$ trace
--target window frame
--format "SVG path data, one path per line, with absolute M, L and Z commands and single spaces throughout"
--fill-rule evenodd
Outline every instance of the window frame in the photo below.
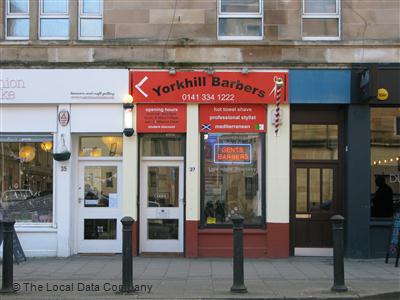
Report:
M 263 0 L 259 0 L 259 10 L 257 13 L 247 12 L 222 12 L 222 0 L 217 0 L 217 39 L 223 41 L 255 41 L 264 39 L 264 10 L 263 6 L 264 2 Z M 229 18 L 242 19 L 261 19 L 261 36 L 220 36 L 219 32 L 220 24 L 220 19 L 231 19 Z
M 56 178 L 57 172 L 54 159 L 52 159 L 52 182 L 53 193 L 52 194 L 52 222 L 20 222 L 16 219 L 15 226 L 17 228 L 28 227 L 33 229 L 36 228 L 44 228 L 55 229 L 57 226 L 57 216 L 56 212 L 57 206 L 55 199 L 56 189 Z M 55 134 L 40 134 L 42 133 L 34 134 L 10 134 L 4 133 L 6 134 L 0 134 L 0 143 L 4 143 L 8 142 L 13 143 L 18 143 L 23 142 L 23 139 L 26 139 L 25 142 L 29 142 L 29 139 L 47 139 L 45 138 L 51 139 L 54 148 L 56 138 Z M 14 141 L 15 138 L 21 141 Z M 32 141 L 34 142 L 41 143 L 38 141 Z M 7 142 L 7 138 L 11 140 Z
M 336 2 L 336 12 L 334 13 L 306 13 L 305 10 L 305 1 L 308 1 L 306 0 L 302 0 L 302 13 L 301 30 L 302 40 L 307 41 L 337 41 L 341 40 L 341 1 L 339 0 L 335 0 Z M 338 36 L 309 36 L 305 37 L 303 34 L 304 26 L 304 19 L 337 19 L 338 21 Z
M 232 228 L 233 223 L 221 224 L 207 224 L 204 213 L 205 195 L 205 165 L 204 142 L 204 134 L 219 134 L 233 135 L 238 133 L 230 132 L 216 132 L 208 133 L 200 132 L 200 216 L 199 229 L 215 229 Z M 257 133 L 253 132 L 247 134 L 257 134 L 260 139 L 261 147 L 261 187 L 261 211 L 262 209 L 261 220 L 262 224 L 244 224 L 244 228 L 266 229 L 266 205 L 267 201 L 266 196 L 266 142 L 266 132 Z
M 39 40 L 69 40 L 70 36 L 70 22 L 69 9 L 70 7 L 69 0 L 65 0 L 67 4 L 67 9 L 66 13 L 44 13 L 43 8 L 43 1 L 45 0 L 40 0 L 39 2 L 39 6 L 38 27 L 38 34 Z M 64 19 L 68 20 L 68 35 L 66 36 L 47 36 L 45 37 L 41 36 L 41 21 L 44 19 Z
M 83 4 L 84 0 L 79 0 L 78 24 L 78 39 L 81 40 L 103 40 L 104 38 L 104 1 L 102 0 L 97 0 L 100 4 L 100 13 L 98 14 L 88 13 L 84 13 L 83 10 Z M 84 19 L 94 19 L 101 20 L 101 36 L 97 37 L 85 37 L 81 35 L 81 21 Z
M 27 0 L 28 8 L 28 9 L 27 13 L 11 13 L 10 8 L 10 1 L 12 0 L 6 0 L 5 11 L 5 39 L 8 40 L 29 40 L 30 22 L 30 13 L 29 15 L 30 9 L 30 2 L 31 1 Z M 9 36 L 8 33 L 8 19 L 28 19 L 28 35 L 27 37 Z

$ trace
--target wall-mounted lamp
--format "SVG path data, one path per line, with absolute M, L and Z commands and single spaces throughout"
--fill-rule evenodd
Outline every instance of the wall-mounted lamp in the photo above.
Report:
M 133 98 L 131 94 L 125 96 L 123 100 L 124 116 L 124 128 L 123 132 L 125 136 L 129 137 L 133 135 L 134 131 L 133 126 L 133 106 L 134 108 L 133 102 Z
M 172 66 L 169 70 L 169 74 L 171 75 L 175 75 L 176 73 L 176 69 L 173 67 Z
M 249 69 L 247 67 L 243 67 L 245 68 L 242 68 L 241 73 L 244 74 L 248 74 L 249 73 Z
M 213 75 L 214 73 L 214 69 L 212 67 L 208 67 L 206 70 L 207 74 L 209 75 Z

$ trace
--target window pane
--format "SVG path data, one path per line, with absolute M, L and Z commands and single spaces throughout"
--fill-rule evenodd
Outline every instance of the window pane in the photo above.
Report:
M 304 12 L 307 13 L 313 13 L 317 14 L 322 13 L 320 14 L 327 13 L 336 13 L 336 1 L 338 0 L 304 0 Z
M 178 238 L 179 219 L 148 219 L 148 238 L 149 240 L 158 239 L 170 239 L 177 240 Z
M 260 1 L 258 0 L 221 0 L 221 12 L 226 13 L 224 12 L 229 12 L 258 13 L 260 10 Z
M 64 14 L 68 13 L 68 0 L 42 0 L 42 9 L 43 13 L 64 13 Z
M 185 152 L 185 146 L 183 138 L 181 136 L 172 134 L 166 135 L 143 135 L 141 139 L 141 156 L 183 156 Z
M 322 169 L 322 199 L 321 210 L 325 210 L 327 211 L 332 210 L 333 194 L 333 169 Z
M 261 139 L 259 135 L 255 134 L 209 134 L 203 136 L 204 144 L 204 160 L 202 165 L 204 172 L 203 184 L 204 188 L 204 203 L 203 212 L 206 224 L 229 224 L 231 216 L 236 213 L 240 213 L 244 218 L 244 224 L 255 224 L 260 225 L 262 222 L 262 209 L 261 200 L 262 188 L 261 167 L 262 163 L 261 156 Z
M 308 186 L 308 178 L 307 169 L 305 168 L 297 168 L 296 171 L 296 212 L 307 212 L 307 204 L 308 194 L 307 190 Z
M 117 237 L 116 229 L 117 225 L 117 219 L 84 219 L 84 239 L 87 240 L 106 240 L 110 239 L 115 240 Z
M 102 37 L 102 20 L 100 19 L 81 19 L 81 23 L 80 32 L 81 30 L 80 36 L 83 37 Z
M 319 211 L 320 209 L 320 169 L 314 168 L 310 168 L 309 170 L 310 174 L 309 183 L 309 189 L 310 193 L 309 198 L 309 210 L 312 211 Z
M 117 174 L 117 166 L 86 166 L 84 170 L 84 207 L 110 207 L 115 208 L 118 206 L 117 191 L 117 185 L 118 181 Z
M 9 7 L 10 13 L 29 13 L 29 9 L 28 0 L 9 0 Z
M 297 159 L 334 160 L 338 159 L 338 125 L 318 125 L 298 124 L 294 124 L 292 127 L 292 159 Z
M 148 207 L 179 207 L 179 167 L 148 167 Z
M 396 134 L 396 120 L 400 115 L 400 108 L 391 107 L 393 108 L 371 108 L 371 188 L 372 208 L 371 217 L 391 217 L 394 210 L 399 210 L 400 200 L 400 136 Z
M 303 37 L 339 37 L 338 19 L 303 19 Z
M 219 18 L 219 36 L 245 36 L 243 37 L 250 36 L 262 36 L 262 25 L 261 18 Z
M 101 9 L 101 5 L 100 0 L 82 0 L 82 12 L 85 14 L 95 14 L 100 15 Z
M 3 217 L 9 217 L 13 218 L 18 222 L 52 222 L 53 208 L 53 160 L 51 155 L 52 143 L 51 139 L 40 142 L 1 142 L 0 149 L 0 170 L 4 170 L 4 174 L 0 178 L 1 199 L 0 204 L 0 211 Z
M 41 37 L 68 37 L 69 35 L 69 20 L 67 19 L 41 19 L 40 34 Z
M 90 157 L 95 157 L 116 156 L 122 156 L 122 141 L 123 141 L 121 136 L 92 136 L 90 137 L 80 137 L 80 141 L 79 156 Z
M 21 37 L 28 38 L 29 36 L 29 19 L 7 19 L 7 36 L 12 37 Z

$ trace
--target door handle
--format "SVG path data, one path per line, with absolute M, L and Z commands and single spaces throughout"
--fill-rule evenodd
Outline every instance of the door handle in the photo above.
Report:
M 78 203 L 81 204 L 84 199 L 81 197 L 78 198 Z

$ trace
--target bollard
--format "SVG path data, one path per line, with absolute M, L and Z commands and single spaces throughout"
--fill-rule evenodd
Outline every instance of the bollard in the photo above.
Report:
M 235 214 L 237 215 L 233 215 L 231 219 L 233 223 L 233 284 L 231 288 L 231 292 L 236 293 L 247 293 L 247 289 L 244 283 L 244 268 L 243 263 L 244 265 L 243 254 L 243 222 L 244 218 L 242 216 Z
M 132 226 L 134 221 L 131 217 L 125 216 L 121 220 L 123 227 L 123 237 L 122 246 L 123 250 L 122 269 L 122 289 L 120 292 L 126 293 L 130 293 L 134 291 L 133 286 L 133 260 L 132 255 L 133 257 L 132 250 Z
M 13 237 L 15 220 L 2 220 L 3 228 L 3 251 L 2 274 L 2 288 L 0 291 L 0 293 L 11 293 L 15 292 L 13 285 Z
M 339 292 L 344 292 L 349 291 L 345 284 L 344 275 L 344 243 L 343 239 L 344 221 L 344 216 L 336 215 L 330 218 L 332 224 L 333 242 L 334 276 L 334 283 L 330 291 Z

